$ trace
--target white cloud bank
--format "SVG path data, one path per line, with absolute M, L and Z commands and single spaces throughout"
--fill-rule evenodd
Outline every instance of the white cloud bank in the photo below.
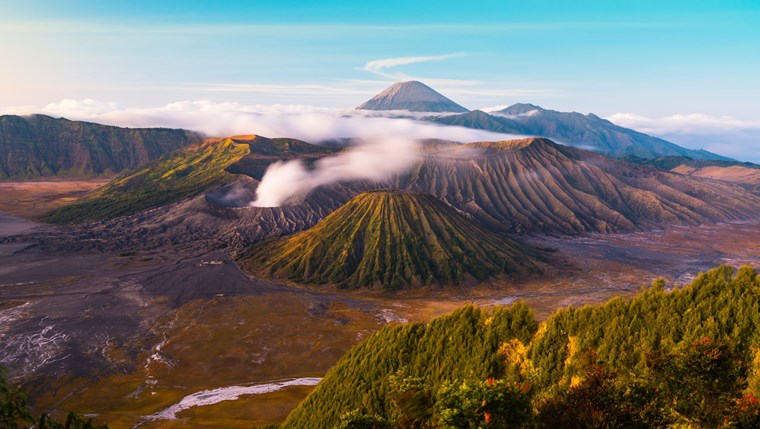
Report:
M 336 109 L 302 105 L 246 105 L 238 102 L 182 101 L 156 107 L 136 108 L 122 107 L 116 103 L 88 100 L 63 100 L 40 108 L 28 107 L 7 109 L 4 113 L 13 114 L 41 113 L 76 120 L 81 120 L 126 127 L 158 127 L 181 128 L 203 132 L 209 136 L 216 137 L 245 134 L 257 134 L 269 137 L 292 137 L 314 143 L 340 138 L 369 138 L 375 136 L 398 136 L 410 139 L 444 139 L 463 142 L 505 140 L 515 136 L 459 127 L 441 126 L 406 118 L 395 118 L 349 109 Z
M 703 149 L 740 160 L 760 163 L 760 122 L 746 121 L 727 116 L 712 116 L 698 113 L 690 114 L 678 114 L 664 117 L 652 118 L 630 113 L 617 113 L 606 118 L 615 124 L 660 137 L 685 147 L 696 149 Z
M 301 198 L 318 186 L 345 180 L 363 180 L 380 181 L 409 167 L 419 155 L 417 139 L 442 139 L 462 142 L 506 140 L 523 137 L 460 127 L 442 126 L 413 119 L 383 116 L 376 112 L 322 108 L 302 105 L 246 105 L 234 102 L 185 101 L 149 108 L 126 108 L 114 103 L 88 100 L 66 100 L 49 104 L 41 109 L 11 109 L 7 113 L 23 114 L 35 111 L 51 115 L 112 125 L 134 127 L 160 127 L 183 128 L 202 132 L 213 137 L 247 134 L 255 134 L 270 137 L 291 137 L 314 143 L 345 138 L 358 139 L 362 142 L 335 156 L 325 158 L 315 163 L 314 168 L 308 169 L 299 161 L 277 162 L 269 167 L 257 189 L 257 199 L 250 205 L 266 207 L 278 206 L 291 200 Z

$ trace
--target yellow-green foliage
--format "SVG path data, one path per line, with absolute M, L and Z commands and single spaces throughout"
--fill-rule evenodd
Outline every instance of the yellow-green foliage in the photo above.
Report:
M 526 343 L 533 335 L 537 326 L 531 310 L 524 304 L 519 303 L 509 308 L 497 307 L 490 311 L 468 306 L 449 315 L 438 318 L 427 324 L 411 324 L 383 329 L 349 352 L 330 370 L 315 390 L 288 418 L 282 428 L 322 428 L 335 427 L 342 415 L 359 407 L 368 413 L 389 416 L 393 406 L 390 396 L 392 385 L 390 376 L 419 377 L 435 391 L 445 382 L 460 379 L 473 379 L 482 380 L 502 374 L 505 370 L 504 360 L 498 352 L 502 344 L 515 338 Z
M 394 191 L 362 193 L 309 230 L 290 237 L 259 244 L 243 255 L 244 264 L 251 271 L 264 275 L 290 279 L 297 282 L 311 284 L 334 284 L 340 287 L 380 287 L 396 289 L 406 286 L 457 283 L 469 276 L 481 280 L 497 274 L 520 274 L 539 271 L 534 253 L 505 237 L 482 229 L 444 203 L 431 196 Z
M 248 144 L 239 144 L 230 139 L 213 139 L 180 150 L 132 172 L 120 176 L 79 203 L 54 210 L 47 215 L 45 220 L 56 223 L 72 223 L 109 218 L 131 214 L 146 209 L 177 201 L 194 196 L 212 187 L 228 183 L 234 176 L 226 172 L 226 168 L 248 154 L 250 150 Z
M 687 288 L 667 292 L 659 280 L 634 300 L 614 299 L 603 305 L 592 305 L 558 311 L 544 322 L 546 329 L 532 341 L 528 355 L 537 369 L 533 381 L 544 386 L 568 382 L 582 370 L 574 367 L 578 362 L 570 356 L 571 337 L 574 341 L 575 357 L 592 350 L 599 361 L 639 374 L 646 370 L 648 358 L 671 351 L 677 347 L 706 337 L 715 340 L 730 340 L 741 353 L 744 361 L 752 361 L 752 346 L 759 344 L 758 329 L 760 325 L 760 279 L 752 268 L 744 267 L 735 273 L 731 267 L 723 266 L 701 274 Z
M 446 381 L 449 390 L 495 377 L 523 391 L 533 403 L 534 415 L 512 426 L 565 427 L 718 427 L 751 428 L 760 426 L 760 406 L 756 398 L 760 366 L 760 275 L 749 266 L 737 270 L 723 266 L 699 275 L 690 286 L 667 292 L 661 280 L 634 299 L 614 299 L 604 304 L 559 310 L 538 326 L 525 304 L 519 303 L 509 308 L 496 308 L 490 313 L 470 306 L 425 325 L 416 324 L 385 328 L 356 347 L 340 360 L 308 398 L 287 418 L 284 428 L 333 427 L 339 415 L 355 410 L 393 420 L 397 414 L 388 382 L 399 374 L 426 381 L 417 391 L 431 392 L 431 402 L 442 401 L 441 386 Z M 426 427 L 439 427 L 444 416 L 432 413 Z

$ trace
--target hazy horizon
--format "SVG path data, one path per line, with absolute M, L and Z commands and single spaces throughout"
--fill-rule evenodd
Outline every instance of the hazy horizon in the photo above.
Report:
M 340 2 L 322 2 L 318 5 L 293 0 L 276 4 L 233 1 L 218 5 L 199 1 L 115 4 L 78 0 L 69 2 L 39 1 L 0 3 L 0 54 L 10 66 L 0 69 L 0 113 L 44 113 L 90 120 L 94 112 L 165 108 L 179 102 L 238 103 L 243 106 L 318 106 L 332 109 L 353 108 L 398 80 L 420 80 L 468 109 L 527 102 L 555 110 L 597 114 L 620 125 L 660 137 L 689 148 L 700 148 L 744 160 L 760 161 L 760 49 L 760 31 L 755 24 L 760 16 L 760 6 L 744 2 L 639 2 L 622 6 L 593 1 L 573 2 L 573 8 L 561 7 L 568 2 L 485 2 L 474 8 L 458 3 L 417 2 L 412 5 L 395 1 L 346 5 Z

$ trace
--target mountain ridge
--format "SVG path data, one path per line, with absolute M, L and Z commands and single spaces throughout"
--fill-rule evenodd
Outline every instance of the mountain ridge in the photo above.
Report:
M 212 237 L 228 241 L 233 248 L 242 249 L 264 240 L 298 232 L 309 228 L 360 193 L 380 189 L 392 189 L 432 195 L 492 231 L 522 234 L 577 234 L 589 232 L 626 232 L 656 229 L 669 225 L 695 225 L 720 221 L 739 221 L 757 219 L 760 197 L 737 184 L 666 172 L 555 143 L 547 139 L 534 138 L 513 142 L 484 142 L 462 145 L 437 141 L 423 145 L 423 157 L 407 171 L 382 182 L 350 181 L 321 186 L 308 195 L 302 203 L 270 208 L 243 207 L 255 198 L 258 182 L 255 171 L 261 172 L 278 157 L 267 157 L 253 163 L 253 170 L 239 160 L 219 171 L 227 173 L 244 166 L 226 184 L 213 187 L 203 186 L 184 196 L 186 200 L 142 211 L 130 211 L 130 215 L 109 221 L 102 220 L 113 217 L 113 213 L 97 223 L 84 225 L 89 234 L 107 236 L 118 234 L 120 243 L 135 242 L 142 246 L 154 246 L 170 240 L 184 241 L 191 237 Z M 133 234 L 133 228 L 152 230 L 150 234 Z M 101 241 L 84 243 L 64 243 L 60 245 L 96 245 Z M 178 226 L 170 231 L 161 228 L 166 224 Z
M 577 112 L 562 112 L 546 109 L 527 103 L 518 103 L 501 110 L 489 113 L 476 110 L 455 115 L 427 117 L 426 120 L 443 125 L 453 125 L 482 130 L 544 137 L 556 140 L 566 145 L 594 151 L 611 157 L 622 158 L 633 156 L 648 159 L 676 155 L 699 159 L 732 160 L 726 157 L 702 150 L 687 149 L 662 139 L 619 126 L 594 114 L 585 115 Z
M 125 128 L 40 115 L 19 116 L 15 115 L 1 115 L 0 120 L 0 180 L 29 179 L 44 177 L 88 177 L 109 176 L 154 160 L 170 152 L 202 140 L 200 133 L 180 129 L 158 128 Z

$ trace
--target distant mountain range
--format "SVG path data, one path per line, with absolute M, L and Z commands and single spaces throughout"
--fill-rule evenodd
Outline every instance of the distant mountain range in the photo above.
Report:
M 364 110 L 406 110 L 414 112 L 461 112 L 457 114 L 444 116 L 439 115 L 431 116 L 425 119 L 438 124 L 459 126 L 504 133 L 546 137 L 567 145 L 590 150 L 612 157 L 634 156 L 647 159 L 665 156 L 683 156 L 698 160 L 704 159 L 727 160 L 731 159 L 708 151 L 687 149 L 665 140 L 616 125 L 593 114 L 584 115 L 576 112 L 562 112 L 545 109 L 532 104 L 516 104 L 499 111 L 488 113 L 479 110 L 469 111 L 420 82 L 413 81 L 396 83 L 357 108 Z
M 203 138 L 197 133 L 180 129 L 148 128 L 131 129 L 55 118 L 43 115 L 17 116 L 4 114 L 0 119 L 0 179 L 26 179 L 42 177 L 90 177 L 112 175 L 127 169 L 132 169 L 192 143 L 200 142 Z
M 178 129 L 152 128 L 124 128 L 39 115 L 22 116 L 6 115 L 0 117 L 0 180 L 33 179 L 43 177 L 98 177 L 114 175 L 140 166 L 178 149 L 202 141 L 202 136 L 195 132 Z M 687 149 L 667 141 L 616 125 L 595 115 L 553 111 L 531 104 L 516 104 L 497 112 L 470 111 L 420 82 L 398 82 L 357 108 L 364 110 L 386 111 L 392 115 L 404 116 L 404 111 L 415 112 L 414 116 L 439 125 L 467 127 L 501 133 L 547 137 L 563 144 L 589 150 L 612 157 L 649 160 L 672 156 L 701 160 L 736 161 L 707 151 Z
M 665 140 L 616 125 L 593 114 L 584 115 L 576 112 L 560 112 L 546 109 L 530 104 L 515 104 L 505 109 L 489 113 L 474 111 L 452 116 L 432 117 L 428 120 L 445 125 L 456 125 L 492 131 L 540 136 L 550 138 L 567 145 L 590 150 L 609 156 L 616 157 L 635 156 L 648 159 L 666 156 L 683 156 L 695 159 L 706 159 L 727 160 L 731 159 L 707 151 L 687 149 Z

